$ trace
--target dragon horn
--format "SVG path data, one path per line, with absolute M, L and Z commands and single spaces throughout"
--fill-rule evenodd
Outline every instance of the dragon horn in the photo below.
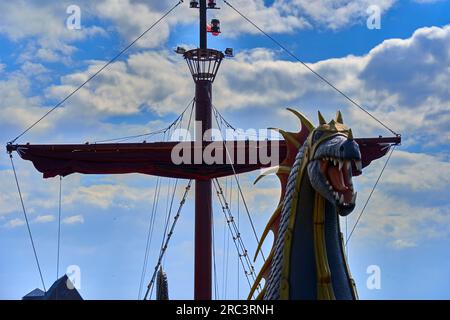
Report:
M 348 132 L 348 138 L 347 136 L 348 140 L 353 140 L 353 136 L 352 131 L 350 128 Z
M 256 178 L 253 184 L 255 184 L 264 177 L 271 174 L 276 174 L 280 168 L 279 166 L 275 166 L 275 167 L 270 168 L 266 170 Z
M 302 126 L 305 126 L 310 132 L 314 130 L 315 128 L 311 121 L 305 116 L 301 113 L 291 108 L 288 108 L 286 109 L 293 113 L 300 119 Z
M 300 148 L 301 146 L 299 142 L 299 141 L 296 140 L 294 135 L 290 132 L 287 132 L 281 129 L 277 128 L 271 128 L 273 127 L 267 129 L 272 130 L 279 132 L 282 135 L 284 139 L 292 143 L 293 143 L 296 148 Z
M 319 124 L 322 125 L 326 124 L 326 122 L 320 111 L 318 111 L 318 114 Z
M 336 119 L 335 119 L 337 123 L 343 124 L 343 118 L 340 110 L 338 110 L 336 115 Z

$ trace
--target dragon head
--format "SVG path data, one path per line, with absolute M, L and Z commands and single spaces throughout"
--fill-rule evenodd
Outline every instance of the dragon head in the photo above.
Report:
M 305 158 L 307 171 L 312 187 L 336 207 L 337 211 L 341 216 L 345 216 L 352 212 L 354 208 L 357 194 L 354 189 L 352 181 L 352 167 L 359 171 L 361 170 L 361 155 L 358 144 L 354 141 L 351 129 L 344 125 L 341 113 L 338 110 L 336 118 L 327 123 L 319 111 L 319 126 L 311 131 L 306 143 Z

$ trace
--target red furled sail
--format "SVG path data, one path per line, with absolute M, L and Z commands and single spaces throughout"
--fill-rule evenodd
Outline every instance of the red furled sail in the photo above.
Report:
M 286 155 L 286 145 L 284 141 L 253 141 L 227 142 L 226 149 L 222 142 L 206 142 L 201 146 L 197 146 L 192 142 L 184 142 L 191 145 L 192 154 L 211 143 L 215 143 L 215 152 L 223 155 L 217 159 L 222 158 L 221 164 L 216 163 L 210 164 L 204 162 L 188 164 L 174 164 L 171 157 L 172 149 L 180 142 L 132 143 L 97 144 L 25 145 L 7 145 L 7 152 L 17 151 L 23 159 L 31 161 L 37 170 L 42 173 L 44 178 L 54 177 L 59 175 L 66 176 L 73 173 L 92 174 L 114 174 L 137 173 L 168 177 L 204 180 L 253 171 L 262 168 L 274 166 L 270 163 L 264 163 L 259 156 L 253 161 L 249 160 L 251 153 L 269 155 L 273 143 L 278 144 L 279 159 L 280 163 Z M 366 138 L 354 139 L 360 146 L 363 167 L 367 166 L 372 161 L 385 155 L 391 145 L 400 143 L 400 137 L 384 138 Z M 245 161 L 237 155 L 245 155 Z M 233 167 L 230 163 L 229 159 L 233 159 Z

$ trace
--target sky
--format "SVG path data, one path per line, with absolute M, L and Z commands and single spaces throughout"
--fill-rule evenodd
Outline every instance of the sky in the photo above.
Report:
M 450 181 L 450 2 L 443 0 L 317 0 L 228 0 L 232 4 L 309 65 L 402 136 L 402 145 L 396 149 L 386 170 L 348 244 L 349 265 L 361 299 L 450 299 L 450 201 L 448 194 Z M 20 0 L 0 3 L 0 141 L 5 145 L 67 95 L 168 10 L 177 1 L 87 0 L 77 1 Z M 193 82 L 183 59 L 172 50 L 178 46 L 194 49 L 198 44 L 197 12 L 186 1 L 125 54 L 20 139 L 17 143 L 83 143 L 149 132 L 164 128 L 176 118 L 193 97 Z M 155 222 L 144 281 L 148 283 L 159 252 L 166 215 L 174 180 L 161 179 L 157 205 L 153 202 L 158 178 L 139 174 L 91 176 L 73 174 L 62 179 L 62 215 L 59 277 L 74 264 L 80 268 L 80 293 L 86 299 L 138 299 L 150 218 L 155 206 Z M 218 1 L 221 10 L 209 11 L 209 19 L 220 18 L 222 33 L 217 37 L 208 36 L 209 46 L 217 49 L 234 48 L 235 56 L 222 62 L 213 90 L 214 105 L 233 126 L 244 129 L 276 127 L 291 131 L 298 130 L 298 121 L 284 108 L 292 107 L 304 113 L 317 124 L 317 109 L 329 120 L 339 110 L 357 137 L 390 136 L 389 132 L 315 77 L 222 2 Z M 8 156 L 3 152 L 0 161 L 0 299 L 17 299 L 41 285 Z M 13 155 L 46 287 L 56 280 L 59 178 L 44 179 L 31 163 Z M 169 294 L 172 299 L 191 299 L 193 295 L 193 194 L 189 193 L 163 263 L 169 282 Z M 221 299 L 245 299 L 249 290 L 220 208 L 215 200 L 214 221 L 216 274 L 214 296 Z M 258 171 L 238 176 L 258 235 L 262 232 L 279 199 L 279 182 L 272 175 L 253 186 Z M 358 193 L 357 207 L 349 217 L 340 221 L 346 235 L 353 227 L 386 159 L 374 161 L 354 182 Z M 249 252 L 254 253 L 256 243 L 242 201 L 238 198 L 233 178 L 220 179 Z M 79 29 L 67 28 L 69 5 L 80 7 L 81 21 Z M 374 6 L 380 13 L 380 28 L 368 28 L 367 22 Z M 177 208 L 187 181 L 179 180 L 173 207 Z M 263 246 L 266 255 L 272 246 L 270 237 Z M 258 257 L 254 267 L 259 270 L 262 260 Z M 152 137 L 153 141 L 166 138 L 160 135 Z M 374 274 L 380 280 L 373 286 Z

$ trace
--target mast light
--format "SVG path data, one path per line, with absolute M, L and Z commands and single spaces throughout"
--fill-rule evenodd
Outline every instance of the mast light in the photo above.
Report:
M 214 0 L 208 0 L 208 4 L 207 5 L 209 9 L 215 9 L 216 7 L 216 1 Z
M 210 32 L 211 32 L 213 36 L 217 36 L 221 33 L 220 28 L 220 21 L 217 19 L 212 19 L 211 21 Z

